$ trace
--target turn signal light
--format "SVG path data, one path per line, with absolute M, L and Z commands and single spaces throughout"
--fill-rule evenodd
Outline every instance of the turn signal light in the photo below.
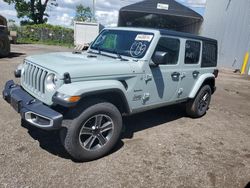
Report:
M 78 102 L 79 101 L 81 97 L 79 96 L 72 96 L 70 97 L 69 97 L 68 101 L 74 103 L 74 102 Z

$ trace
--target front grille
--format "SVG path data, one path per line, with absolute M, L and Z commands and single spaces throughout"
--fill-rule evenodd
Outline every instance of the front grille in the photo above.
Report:
M 24 71 L 24 75 L 22 75 L 23 83 L 26 87 L 34 92 L 41 93 L 39 94 L 44 94 L 45 92 L 45 80 L 48 73 L 49 72 L 45 70 L 40 67 L 37 66 L 33 64 L 26 61 L 24 64 L 25 69 Z

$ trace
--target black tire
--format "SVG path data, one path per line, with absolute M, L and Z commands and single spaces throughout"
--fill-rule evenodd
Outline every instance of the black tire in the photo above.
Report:
M 79 161 L 89 161 L 97 159 L 104 156 L 110 152 L 114 147 L 118 141 L 119 141 L 122 129 L 122 119 L 121 115 L 119 111 L 113 104 L 106 102 L 92 102 L 92 104 L 85 108 L 79 116 L 72 120 L 68 120 L 64 121 L 64 126 L 67 127 L 62 129 L 60 133 L 60 137 L 63 145 L 67 152 L 71 155 L 74 160 Z M 109 126 L 110 129 L 106 130 L 106 133 L 101 131 L 105 131 L 104 125 Z M 100 122 L 99 125 L 96 126 L 96 122 Z M 97 127 L 94 129 L 95 126 Z
M 0 33 L 0 57 L 5 57 L 9 55 L 10 51 L 10 42 L 7 34 L 3 33 Z
M 204 85 L 199 91 L 195 98 L 187 102 L 186 107 L 186 112 L 188 115 L 189 116 L 193 118 L 197 118 L 201 117 L 206 114 L 207 109 L 208 110 L 211 99 L 211 93 L 212 95 L 211 87 L 208 85 Z

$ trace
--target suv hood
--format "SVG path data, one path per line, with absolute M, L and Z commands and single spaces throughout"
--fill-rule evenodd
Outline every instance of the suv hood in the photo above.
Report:
M 52 53 L 39 55 L 35 55 L 27 57 L 26 60 L 31 62 L 60 75 L 61 79 L 63 77 L 64 73 L 68 72 L 72 78 L 92 77 L 101 76 L 128 75 L 139 71 L 134 68 L 140 66 L 130 66 L 130 63 L 137 63 L 139 62 L 123 61 L 119 60 L 121 59 L 116 59 L 97 54 L 84 53 L 80 54 L 74 54 L 70 52 L 60 52 L 58 53 Z M 87 55 L 93 55 L 91 57 Z

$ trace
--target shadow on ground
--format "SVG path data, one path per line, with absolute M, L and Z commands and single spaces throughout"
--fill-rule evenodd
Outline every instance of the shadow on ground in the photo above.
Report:
M 175 106 L 171 106 L 158 109 L 149 111 L 131 116 L 124 117 L 124 123 L 125 127 L 122 135 L 122 138 L 132 139 L 135 132 L 141 131 L 150 128 L 166 123 L 173 121 L 186 116 L 184 108 L 180 104 Z M 60 141 L 59 131 L 45 131 L 37 128 L 30 125 L 26 122 L 22 120 L 22 126 L 28 130 L 28 132 L 32 138 L 39 141 L 41 148 L 54 155 L 67 159 L 71 159 L 70 155 L 66 152 Z M 124 142 L 121 140 L 116 146 L 109 154 L 114 153 L 124 146 Z
M 183 105 L 179 104 L 181 105 L 175 105 L 161 108 L 154 110 L 152 110 L 141 113 L 131 116 L 126 117 L 124 118 L 125 130 L 123 134 L 123 138 L 133 138 L 133 133 L 141 131 L 150 128 L 179 119 L 186 116 L 185 110 Z
M 27 55 L 24 53 L 12 52 L 5 58 L 15 58 L 20 56 Z
M 38 128 L 34 127 L 30 125 L 26 122 L 22 120 L 22 126 L 28 130 L 28 132 L 33 139 L 39 141 L 40 147 L 45 150 L 54 155 L 56 155 L 63 158 L 70 159 L 70 158 L 69 154 L 65 151 L 64 147 L 62 146 L 60 141 L 59 132 L 57 131 L 48 131 L 42 130 Z
M 246 188 L 250 188 L 250 182 L 248 182 L 248 184 L 244 187 Z

